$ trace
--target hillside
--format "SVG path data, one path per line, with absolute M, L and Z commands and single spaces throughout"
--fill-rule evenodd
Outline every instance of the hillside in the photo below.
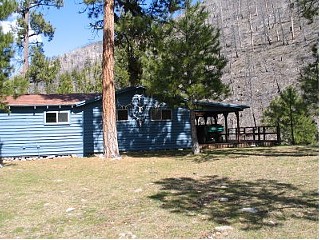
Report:
M 60 59 L 61 67 L 61 72 L 71 71 L 75 69 L 82 69 L 85 65 L 89 63 L 93 63 L 102 59 L 102 43 L 100 40 L 99 42 L 93 43 L 80 48 L 78 48 L 68 53 L 63 54 L 62 56 L 58 56 L 59 61 Z
M 305 19 L 299 16 L 297 7 L 294 0 L 206 0 L 204 4 L 210 13 L 209 23 L 221 29 L 221 39 L 222 54 L 229 60 L 223 76 L 223 82 L 230 85 L 231 95 L 224 101 L 250 105 L 250 109 L 243 112 L 241 119 L 241 126 L 250 126 L 259 125 L 263 110 L 269 105 L 270 101 L 289 85 L 296 85 L 302 67 L 312 60 L 311 55 L 311 46 L 318 41 L 318 20 L 311 24 Z M 102 46 L 101 41 L 86 46 L 59 57 L 62 64 L 62 70 L 66 71 L 76 68 L 82 68 L 86 63 L 101 60 Z M 230 121 L 230 127 L 235 127 L 235 121 Z
M 294 0 L 206 0 L 205 4 L 210 14 L 210 18 L 209 22 L 221 29 L 221 40 L 222 52 L 227 58 L 229 62 L 228 66 L 223 77 L 224 82 L 230 84 L 231 92 L 231 96 L 225 101 L 244 103 L 248 104 L 251 108 L 244 113 L 242 118 L 244 126 L 254 126 L 254 117 L 258 125 L 263 111 L 269 104 L 272 99 L 282 90 L 291 85 L 296 85 L 302 66 L 306 65 L 311 60 L 311 46 L 317 42 L 318 32 L 318 21 L 309 25 L 307 20 L 299 16 L 297 7 Z

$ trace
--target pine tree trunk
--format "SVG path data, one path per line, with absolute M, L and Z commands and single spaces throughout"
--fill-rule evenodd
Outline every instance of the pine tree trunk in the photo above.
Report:
M 195 114 L 194 110 L 190 110 L 190 114 L 191 128 L 192 145 L 192 150 L 195 155 L 200 153 L 200 146 L 198 142 L 196 126 L 195 121 Z
M 30 14 L 29 9 L 29 5 L 26 9 L 26 11 L 23 16 L 26 28 L 25 30 L 23 42 L 23 70 L 22 74 L 25 75 L 27 72 L 29 68 L 29 18 Z
M 103 80 L 102 84 L 103 88 L 102 93 L 103 97 L 102 101 L 103 109 L 103 128 L 104 150 L 104 158 L 111 158 L 115 159 L 120 157 L 117 138 L 116 117 L 115 91 L 114 78 L 114 0 L 105 0 L 104 5 L 104 18 L 103 41 L 103 58 L 102 62 Z

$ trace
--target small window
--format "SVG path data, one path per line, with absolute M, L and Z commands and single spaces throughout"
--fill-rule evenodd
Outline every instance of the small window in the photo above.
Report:
M 117 121 L 127 121 L 128 119 L 128 110 L 126 109 L 118 109 L 117 112 Z
M 151 112 L 151 120 L 171 120 L 172 118 L 172 111 L 169 109 L 152 109 Z
M 162 120 L 171 120 L 172 118 L 171 113 L 172 115 L 172 111 L 170 110 L 162 110 Z
M 45 112 L 45 124 L 68 124 L 69 122 L 69 111 L 56 111 L 52 112 Z

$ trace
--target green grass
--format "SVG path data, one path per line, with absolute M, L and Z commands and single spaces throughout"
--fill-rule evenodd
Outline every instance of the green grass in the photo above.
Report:
M 5 167 L 0 170 L 1 207 L 0 212 L 0 238 L 177 238 L 318 238 L 318 174 L 318 149 L 311 147 L 288 147 L 209 150 L 196 157 L 185 151 L 167 152 L 152 152 L 123 154 L 121 160 L 105 160 L 98 158 L 63 158 L 34 161 L 5 163 Z M 214 230 L 218 226 L 232 226 L 232 230 L 221 232 Z M 255 208 L 256 213 L 242 212 L 241 208 Z M 74 209 L 67 212 L 68 207 Z

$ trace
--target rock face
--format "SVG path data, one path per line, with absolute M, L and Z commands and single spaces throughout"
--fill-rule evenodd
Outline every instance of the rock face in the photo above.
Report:
M 290 85 L 297 85 L 297 80 L 303 66 L 312 61 L 311 48 L 318 40 L 318 18 L 312 24 L 308 24 L 308 20 L 300 17 L 299 10 L 295 0 L 205 0 L 204 4 L 209 12 L 209 22 L 220 29 L 221 52 L 228 60 L 228 65 L 223 76 L 223 82 L 230 85 L 231 95 L 226 101 L 229 102 L 246 104 L 250 106 L 250 109 L 244 111 L 241 118 L 241 126 L 254 126 L 255 122 L 259 126 L 263 111 L 269 104 L 273 98 L 279 95 L 279 91 L 283 90 Z M 229 123 L 235 127 L 235 121 Z
M 98 42 L 94 43 L 92 43 L 80 48 L 78 48 L 70 52 L 57 57 L 60 61 L 61 65 L 61 72 L 71 71 L 75 69 L 80 69 L 84 68 L 87 64 L 92 64 L 98 61 L 101 61 L 102 57 L 102 50 L 103 46 L 101 41 Z
M 295 0 L 205 0 L 204 4 L 209 12 L 209 23 L 220 29 L 221 53 L 229 60 L 222 79 L 224 83 L 229 84 L 231 94 L 224 102 L 236 103 L 249 105 L 250 109 L 244 110 L 240 116 L 240 126 L 249 126 L 260 125 L 262 113 L 269 105 L 270 101 L 289 85 L 296 85 L 301 69 L 312 60 L 311 48 L 318 40 L 319 28 L 317 19 L 311 24 L 298 13 L 299 10 Z M 81 69 L 87 62 L 101 61 L 102 43 L 98 42 L 86 46 L 59 57 L 63 67 L 62 71 L 69 71 L 75 68 Z M 228 127 L 236 127 L 235 116 L 230 116 Z

